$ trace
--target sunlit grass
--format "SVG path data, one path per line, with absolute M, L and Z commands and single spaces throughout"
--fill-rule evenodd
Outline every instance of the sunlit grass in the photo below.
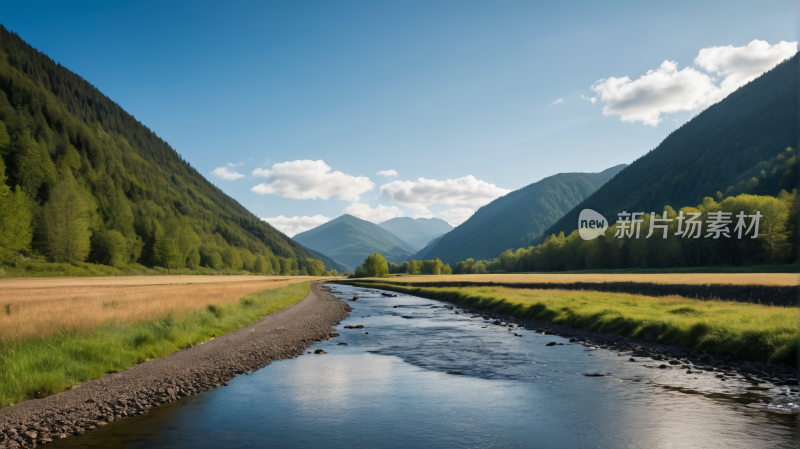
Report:
M 513 289 L 501 287 L 459 288 L 455 287 L 421 288 L 376 282 L 365 284 L 370 287 L 391 290 L 515 316 L 524 319 L 544 320 L 579 328 L 634 337 L 649 341 L 681 346 L 714 353 L 729 354 L 742 359 L 763 362 L 796 364 L 799 308 L 774 307 L 738 302 L 697 300 L 674 296 L 668 297 L 651 297 L 632 294 L 558 290 Z
M 142 276 L 134 277 L 77 278 L 73 279 L 0 279 L 0 347 L 9 342 L 72 332 L 90 332 L 102 324 L 113 322 L 117 325 L 128 325 L 139 321 L 156 319 L 168 315 L 178 317 L 205 307 L 210 304 L 225 304 L 237 301 L 246 294 L 306 281 L 310 278 L 296 277 L 239 276 L 169 276 L 157 277 Z
M 104 376 L 110 372 L 122 371 L 144 361 L 162 357 L 185 347 L 195 345 L 253 323 L 264 315 L 280 310 L 306 297 L 310 290 L 310 282 L 289 285 L 245 295 L 235 302 L 198 305 L 194 311 L 180 315 L 168 314 L 123 325 L 110 321 L 95 327 L 93 331 L 57 333 L 35 338 L 0 340 L 0 408 L 32 398 L 54 394 L 86 381 Z M 113 305 L 100 305 L 106 309 Z
M 161 267 L 150 268 L 139 264 L 131 264 L 118 268 L 106 265 L 83 262 L 78 262 L 73 264 L 50 262 L 40 258 L 24 261 L 17 261 L 12 265 L 5 265 L 0 268 L 0 278 L 40 278 L 63 277 L 98 277 L 102 276 L 167 275 L 224 275 L 241 274 L 245 275 L 250 273 L 242 270 L 235 272 L 231 270 L 215 270 L 203 267 L 199 267 L 193 270 L 185 268 L 168 270 Z

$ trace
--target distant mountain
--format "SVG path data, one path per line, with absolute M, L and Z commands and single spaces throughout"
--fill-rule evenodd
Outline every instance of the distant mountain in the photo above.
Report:
M 443 235 L 433 239 L 422 249 L 412 256 L 413 259 L 418 260 L 431 260 L 432 258 L 426 257 L 431 250 L 435 247 L 438 242 L 442 239 Z
M 388 261 L 400 264 L 404 261 L 408 260 L 417 249 L 390 232 L 375 224 L 350 215 L 346 214 L 317 227 L 294 236 L 294 240 L 300 244 L 326 255 L 344 264 L 354 268 L 362 264 L 364 259 L 373 252 L 381 253 Z
M 579 211 L 588 208 L 597 211 L 614 224 L 620 211 L 660 213 L 665 205 L 678 208 L 700 204 L 705 197 L 717 197 L 717 191 L 725 197 L 746 193 L 775 196 L 783 189 L 789 192 L 798 187 L 797 159 L 783 156 L 787 147 L 798 148 L 798 93 L 800 66 L 797 54 L 701 113 L 672 133 L 654 149 L 638 159 L 559 220 L 542 235 L 546 236 L 562 232 L 568 234 L 577 228 Z
M 436 218 L 424 218 L 396 217 L 378 224 L 378 225 L 419 249 L 427 245 L 431 240 L 444 234 L 453 229 L 451 225 L 442 219 Z
M 554 175 L 503 196 L 482 207 L 469 219 L 445 235 L 430 249 L 423 255 L 421 250 L 418 254 L 425 259 L 437 257 L 451 266 L 460 261 L 470 258 L 477 260 L 492 260 L 506 250 L 527 246 L 560 218 L 623 169 L 626 165 L 622 164 L 598 173 L 564 173 Z

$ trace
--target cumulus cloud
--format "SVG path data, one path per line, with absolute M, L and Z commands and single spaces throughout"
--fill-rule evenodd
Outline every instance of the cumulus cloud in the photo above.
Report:
M 465 221 L 474 214 L 475 211 L 472 209 L 464 207 L 458 207 L 440 213 L 436 215 L 436 217 L 446 221 L 451 225 L 455 227 L 459 225 Z
M 597 98 L 596 96 L 591 97 L 587 97 L 583 95 L 581 95 L 581 98 L 585 99 L 591 102 L 592 105 L 596 104 Z
M 286 217 L 280 214 L 278 217 L 262 218 L 262 220 L 267 222 L 288 236 L 292 237 L 297 234 L 314 228 L 331 220 L 332 219 L 319 214 L 314 216 L 304 216 Z
M 384 170 L 376 173 L 377 175 L 385 177 L 397 177 L 399 173 L 395 170 Z
M 629 77 L 600 79 L 591 87 L 605 104 L 602 111 L 606 115 L 619 115 L 623 121 L 638 122 L 654 126 L 663 120 L 663 115 L 684 111 L 698 111 L 715 103 L 735 90 L 796 53 L 797 43 L 783 41 L 773 46 L 764 41 L 755 40 L 742 47 L 712 47 L 701 49 L 694 63 L 700 70 L 694 67 L 678 68 L 677 62 L 665 60 L 659 67 L 632 81 Z M 712 74 L 721 77 L 721 81 Z
M 390 219 L 398 217 L 404 217 L 404 212 L 396 206 L 390 206 L 378 205 L 377 207 L 373 208 L 367 204 L 355 202 L 343 210 L 343 213 L 352 215 L 367 221 L 369 221 L 377 224 Z
M 380 187 L 381 195 L 396 202 L 421 215 L 432 215 L 427 207 L 434 204 L 463 205 L 477 207 L 485 204 L 497 198 L 510 192 L 510 191 L 484 181 L 477 180 L 473 175 L 460 178 L 442 181 L 420 178 L 416 181 L 395 181 L 384 185 Z
M 266 178 L 266 181 L 253 187 L 252 191 L 262 194 L 274 194 L 293 199 L 309 199 L 338 197 L 344 200 L 357 202 L 361 194 L 374 188 L 375 184 L 366 177 L 362 176 L 351 176 L 338 171 L 331 172 L 331 168 L 322 160 L 298 160 L 274 164 L 271 169 L 264 169 L 258 168 L 252 172 L 254 176 Z
M 725 77 L 720 86 L 722 90 L 730 92 L 754 79 L 780 62 L 794 55 L 797 51 L 797 42 L 783 42 L 770 46 L 766 41 L 754 40 L 746 46 L 734 47 L 733 45 L 705 48 L 700 51 L 694 63 L 709 72 Z
M 220 178 L 224 180 L 235 180 L 244 177 L 245 175 L 232 170 L 231 169 L 237 166 L 244 165 L 242 164 L 236 164 L 228 163 L 227 165 L 220 167 L 216 168 L 211 172 L 213 176 Z
M 564 102 L 564 100 L 563 98 L 559 98 L 553 102 L 548 106 L 551 106 L 556 105 Z

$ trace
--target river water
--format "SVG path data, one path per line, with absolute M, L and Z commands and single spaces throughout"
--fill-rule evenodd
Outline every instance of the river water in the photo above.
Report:
M 335 285 L 336 295 L 346 300 L 359 293 L 354 312 L 336 328 L 340 337 L 313 345 L 308 351 L 323 349 L 327 354 L 306 354 L 297 358 L 276 362 L 259 371 L 233 379 L 229 385 L 162 406 L 143 415 L 117 421 L 85 435 L 56 442 L 55 447 L 162 448 L 276 447 L 383 448 L 432 447 L 442 448 L 527 447 L 621 448 L 704 447 L 746 448 L 797 447 L 800 436 L 797 414 L 777 413 L 757 405 L 782 391 L 761 389 L 737 380 L 722 382 L 709 375 L 691 376 L 679 370 L 660 370 L 645 362 L 632 363 L 616 352 L 588 347 L 556 336 L 496 326 L 443 302 L 410 296 L 384 297 L 377 290 Z M 342 329 L 347 325 L 362 324 L 365 329 Z M 544 346 L 551 340 L 565 345 Z M 603 374 L 603 377 L 588 377 L 584 374 Z

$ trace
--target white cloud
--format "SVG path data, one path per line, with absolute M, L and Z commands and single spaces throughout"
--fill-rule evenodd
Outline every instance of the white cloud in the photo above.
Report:
M 581 98 L 585 99 L 591 102 L 592 105 L 596 104 L 597 98 L 596 96 L 591 97 L 587 97 L 583 95 L 581 95 Z
M 416 181 L 395 181 L 380 187 L 381 195 L 392 200 L 423 216 L 432 214 L 427 207 L 433 204 L 480 206 L 510 192 L 487 182 L 478 180 L 473 175 L 460 178 L 442 181 L 420 178 Z
M 766 41 L 755 40 L 742 47 L 713 47 L 701 49 L 694 63 L 707 74 L 693 67 L 687 67 L 679 70 L 677 62 L 665 60 L 658 69 L 651 70 L 634 81 L 627 77 L 600 79 L 591 87 L 605 103 L 603 110 L 604 115 L 619 115 L 623 121 L 643 123 L 654 126 L 663 120 L 663 115 L 684 111 L 698 111 L 715 103 L 735 90 L 797 52 L 797 42 L 783 42 L 770 46 Z M 708 73 L 724 77 L 721 82 Z
M 348 201 L 358 202 L 361 194 L 374 188 L 375 184 L 366 177 L 362 176 L 351 176 L 338 171 L 331 172 L 331 168 L 322 160 L 313 161 L 309 160 L 298 160 L 274 164 L 271 169 L 265 169 L 257 168 L 252 175 L 267 178 L 266 182 L 257 185 L 250 190 L 262 194 L 274 194 L 293 199 L 327 199 L 335 196 Z
M 690 67 L 678 70 L 676 61 L 664 61 L 658 69 L 649 71 L 634 82 L 627 77 L 618 78 L 612 77 L 598 81 L 591 87 L 606 104 L 603 109 L 604 115 L 619 115 L 623 121 L 633 122 L 640 121 L 646 124 L 655 126 L 662 120 L 661 115 L 683 111 L 692 111 L 707 105 L 709 94 L 717 89 L 710 77 Z
M 385 177 L 397 177 L 399 173 L 397 171 L 393 170 L 384 170 L 376 173 L 377 175 Z
M 459 225 L 465 221 L 473 215 L 475 211 L 472 209 L 464 207 L 458 207 L 440 213 L 436 215 L 436 217 L 446 221 L 451 225 L 455 227 Z
M 318 214 L 314 216 L 303 216 L 287 217 L 280 215 L 277 217 L 261 218 L 288 236 L 292 237 L 297 234 L 314 228 L 331 220 L 332 219 Z
M 730 46 L 703 48 L 693 62 L 707 71 L 725 77 L 721 84 L 721 89 L 728 93 L 754 79 L 780 62 L 794 55 L 797 51 L 797 42 L 783 42 L 770 46 L 766 41 L 754 40 L 746 46 L 740 47 Z
M 377 224 L 390 219 L 404 216 L 403 211 L 396 206 L 389 206 L 379 205 L 375 208 L 373 208 L 367 204 L 355 202 L 343 210 L 343 213 L 352 215 L 357 217 Z
M 556 105 L 564 102 L 564 100 L 563 98 L 559 98 L 553 102 L 548 106 L 551 106 Z
M 235 180 L 244 177 L 245 175 L 232 170 L 231 169 L 237 166 L 243 165 L 243 163 L 237 164 L 228 163 L 226 166 L 218 167 L 214 169 L 211 173 L 216 177 L 220 178 L 224 180 Z

